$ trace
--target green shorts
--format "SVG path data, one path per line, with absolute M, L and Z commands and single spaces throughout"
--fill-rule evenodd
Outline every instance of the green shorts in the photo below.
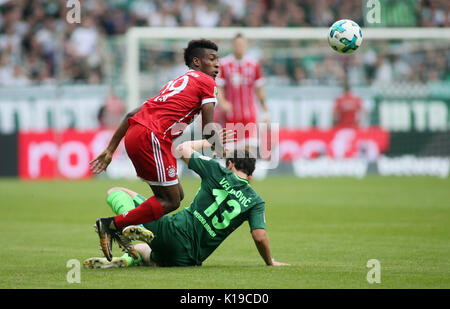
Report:
M 198 264 L 190 257 L 189 252 L 184 243 L 183 237 L 179 233 L 172 221 L 172 217 L 168 215 L 165 215 L 158 220 L 144 224 L 144 227 L 153 232 L 156 237 L 150 242 L 151 252 L 151 260 L 155 262 L 159 266 L 193 266 Z
M 144 224 L 144 227 L 154 233 L 155 237 L 150 244 L 151 250 L 151 260 L 159 266 L 194 266 L 198 264 L 191 258 L 188 250 L 186 247 L 186 241 L 178 231 L 173 223 L 172 217 L 168 215 L 165 215 L 158 220 Z M 134 200 L 136 207 L 146 199 L 143 196 L 139 195 L 134 198 Z

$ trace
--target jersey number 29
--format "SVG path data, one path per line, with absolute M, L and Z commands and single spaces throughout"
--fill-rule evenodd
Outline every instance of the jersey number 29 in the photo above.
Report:
M 187 85 L 189 80 L 189 76 L 185 75 L 170 81 L 165 86 L 161 91 L 159 96 L 155 98 L 155 101 L 161 102 L 165 102 L 166 101 L 168 97 L 175 95 L 179 93 L 186 88 Z M 174 85 L 179 84 L 176 86 Z

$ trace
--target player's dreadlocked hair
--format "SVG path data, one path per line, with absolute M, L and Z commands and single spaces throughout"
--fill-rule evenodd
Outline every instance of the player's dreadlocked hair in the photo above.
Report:
M 192 63 L 194 57 L 200 57 L 203 55 L 204 49 L 211 49 L 217 51 L 218 51 L 218 47 L 217 44 L 209 40 L 205 39 L 201 39 L 197 40 L 191 40 L 188 44 L 187 48 L 184 49 L 184 57 L 185 63 L 189 68 Z
M 251 176 L 255 170 L 256 158 L 250 154 L 251 153 L 247 150 L 239 149 L 241 150 L 235 150 L 232 154 L 227 156 L 226 161 L 226 166 L 228 166 L 229 162 L 233 163 L 235 168 L 240 171 L 244 172 L 246 175 Z

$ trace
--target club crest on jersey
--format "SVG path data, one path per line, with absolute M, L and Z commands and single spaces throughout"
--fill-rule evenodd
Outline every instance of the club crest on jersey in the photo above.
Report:
M 176 176 L 176 171 L 175 167 L 171 165 L 172 166 L 167 167 L 166 170 L 169 177 L 172 178 Z

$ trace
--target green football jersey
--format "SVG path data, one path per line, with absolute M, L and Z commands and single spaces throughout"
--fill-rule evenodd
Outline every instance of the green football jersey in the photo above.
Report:
M 191 256 L 199 265 L 237 228 L 245 221 L 249 222 L 250 230 L 266 228 L 265 219 L 265 204 L 262 198 L 252 189 L 247 180 L 241 178 L 229 170 L 223 167 L 215 160 L 195 152 L 190 159 L 188 167 L 199 175 L 202 179 L 201 186 L 190 206 L 172 216 L 173 221 L 175 226 L 182 236 L 187 240 L 186 245 Z

